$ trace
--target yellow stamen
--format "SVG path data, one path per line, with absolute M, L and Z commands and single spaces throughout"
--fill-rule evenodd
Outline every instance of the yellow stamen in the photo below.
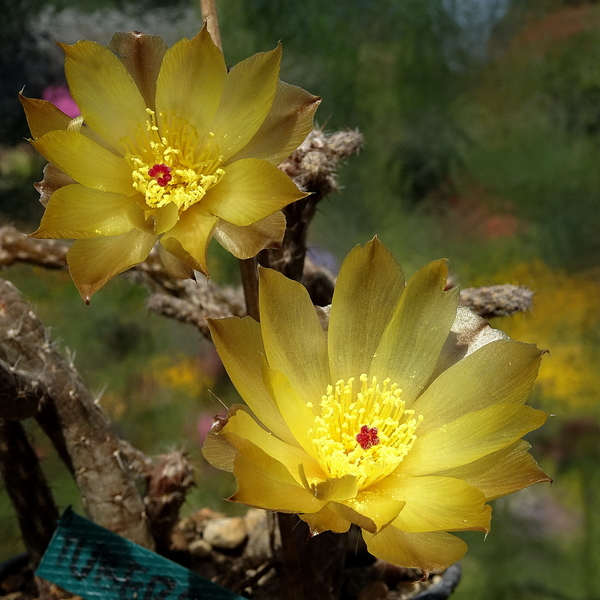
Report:
M 320 414 L 315 416 L 314 425 L 309 431 L 319 462 L 329 477 L 338 478 L 351 473 L 356 476 L 359 489 L 368 487 L 391 473 L 406 456 L 416 439 L 415 431 L 423 416 L 414 417 L 414 410 L 404 410 L 405 403 L 400 399 L 401 391 L 396 384 L 387 379 L 380 385 L 374 376 L 369 386 L 367 375 L 362 374 L 359 379 L 361 383 L 360 391 L 354 392 L 354 377 L 346 381 L 340 380 L 333 386 L 329 385 L 320 402 Z
M 185 120 L 172 115 L 163 117 L 159 133 L 155 112 L 147 108 L 148 117 L 145 130 L 138 130 L 135 139 L 122 140 L 127 152 L 125 157 L 132 169 L 132 186 L 143 195 L 149 213 L 170 203 L 175 203 L 181 213 L 202 200 L 208 190 L 222 179 L 225 172 L 220 166 L 223 158 L 214 142 L 214 136 L 212 132 L 200 140 L 197 130 Z M 168 181 L 155 177 L 153 168 L 156 164 L 168 168 L 170 177 Z

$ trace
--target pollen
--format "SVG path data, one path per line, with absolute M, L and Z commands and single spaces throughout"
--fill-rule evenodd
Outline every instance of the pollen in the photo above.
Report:
M 140 127 L 133 138 L 125 138 L 122 142 L 126 150 L 125 157 L 132 170 L 132 187 L 142 195 L 145 204 L 146 216 L 150 216 L 157 210 L 173 202 L 181 213 L 201 201 L 211 187 L 219 183 L 226 172 L 220 167 L 223 158 L 211 132 L 200 137 L 195 127 L 183 119 L 170 115 L 160 114 L 158 120 L 154 111 L 147 109 L 148 117 L 144 127 Z
M 365 488 L 390 474 L 402 461 L 414 444 L 417 428 L 423 416 L 415 416 L 415 411 L 406 409 L 399 386 L 387 378 L 380 384 L 375 376 L 370 379 L 363 373 L 358 379 L 340 380 L 334 385 L 329 385 L 318 406 L 312 408 L 315 413 L 314 426 L 309 431 L 318 461 L 329 477 L 338 478 L 352 473 L 356 476 L 359 489 Z

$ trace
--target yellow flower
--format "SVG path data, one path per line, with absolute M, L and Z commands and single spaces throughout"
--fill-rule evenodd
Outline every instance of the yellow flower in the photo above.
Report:
M 157 240 L 165 266 L 176 276 L 190 277 L 195 269 L 207 274 L 206 251 L 212 235 L 237 258 L 248 258 L 281 242 L 286 224 L 281 208 L 305 196 L 286 175 L 275 167 L 300 144 L 312 127 L 312 118 L 320 100 L 300 88 L 278 81 L 281 47 L 249 57 L 228 71 L 222 53 L 213 43 L 205 27 L 193 40 L 183 39 L 168 50 L 162 38 L 137 33 L 115 34 L 109 48 L 87 41 L 62 46 L 66 56 L 65 71 L 72 95 L 83 115 L 72 120 L 49 102 L 21 97 L 33 138 L 32 145 L 51 163 L 39 188 L 43 202 L 49 199 L 41 224 L 34 237 L 76 239 L 67 256 L 73 280 L 86 301 L 113 276 L 144 260 Z
M 327 328 L 323 327 L 304 287 L 269 269 L 260 270 L 260 324 L 248 317 L 214 320 L 210 323 L 213 339 L 233 383 L 248 405 L 234 405 L 208 437 L 202 453 L 213 466 L 235 473 L 238 489 L 230 499 L 266 509 L 299 514 L 315 534 L 326 530 L 345 532 L 352 522 L 362 528 L 369 552 L 391 563 L 428 570 L 446 567 L 462 557 L 467 545 L 447 531 L 489 530 L 491 508 L 485 502 L 549 478 L 538 468 L 521 436 L 543 424 L 547 414 L 524 405 L 538 370 L 542 352 L 534 346 L 513 341 L 466 309 L 457 309 L 457 289 L 445 290 L 447 271 L 445 261 L 435 261 L 417 272 L 406 285 L 399 264 L 376 238 L 363 247 L 356 247 L 344 261 L 337 281 Z

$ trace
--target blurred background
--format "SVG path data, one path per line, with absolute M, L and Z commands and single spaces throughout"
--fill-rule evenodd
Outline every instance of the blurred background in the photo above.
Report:
M 378 234 L 410 274 L 430 259 L 449 257 L 454 280 L 463 287 L 504 283 L 527 285 L 536 293 L 532 312 L 493 321 L 513 338 L 549 349 L 530 403 L 553 414 L 543 429 L 530 436 L 533 452 L 555 483 L 536 486 L 495 502 L 493 529 L 484 541 L 482 534 L 464 535 L 470 546 L 456 600 L 600 599 L 600 215 L 600 5 L 595 2 L 535 0 L 347 0 L 340 2 L 269 0 L 223 0 L 217 4 L 227 62 L 231 65 L 255 52 L 271 49 L 281 40 L 284 50 L 281 77 L 324 98 L 316 119 L 327 131 L 359 127 L 366 139 L 365 148 L 341 170 L 342 192 L 322 202 L 309 236 L 312 256 L 335 268 L 352 246 Z M 150 455 L 185 447 L 197 467 L 197 485 L 186 506 L 188 513 L 205 505 L 232 514 L 244 509 L 222 501 L 235 490 L 233 481 L 204 463 L 199 451 L 212 416 L 237 399 L 212 348 L 195 330 L 145 311 L 146 291 L 122 277 L 112 281 L 85 307 L 67 274 L 20 265 L 1 273 L 21 289 L 66 351 L 76 355 L 74 362 L 123 436 Z M 43 212 L 31 183 L 41 179 L 42 162 L 23 139 L 29 135 L 16 94 L 25 86 L 25 95 L 66 103 L 61 52 L 53 40 L 72 43 L 84 37 L 106 44 L 115 31 L 133 29 L 162 35 L 170 45 L 183 36 L 192 37 L 201 26 L 199 6 L 192 0 L 1 0 L 0 105 L 0 224 L 13 224 L 32 232 Z M 41 433 L 30 430 L 61 507 L 77 502 L 75 488 Z M 5 494 L 0 492 L 0 560 L 20 551 L 19 533 Z M 236 283 L 236 263 L 214 246 L 209 264 L 215 281 Z

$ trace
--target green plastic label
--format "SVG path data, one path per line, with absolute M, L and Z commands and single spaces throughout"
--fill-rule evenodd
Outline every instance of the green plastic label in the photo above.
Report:
M 35 574 L 87 600 L 246 600 L 240 596 L 194 573 L 175 563 L 121 537 L 73 512 L 69 506 L 60 518 L 58 527 Z

